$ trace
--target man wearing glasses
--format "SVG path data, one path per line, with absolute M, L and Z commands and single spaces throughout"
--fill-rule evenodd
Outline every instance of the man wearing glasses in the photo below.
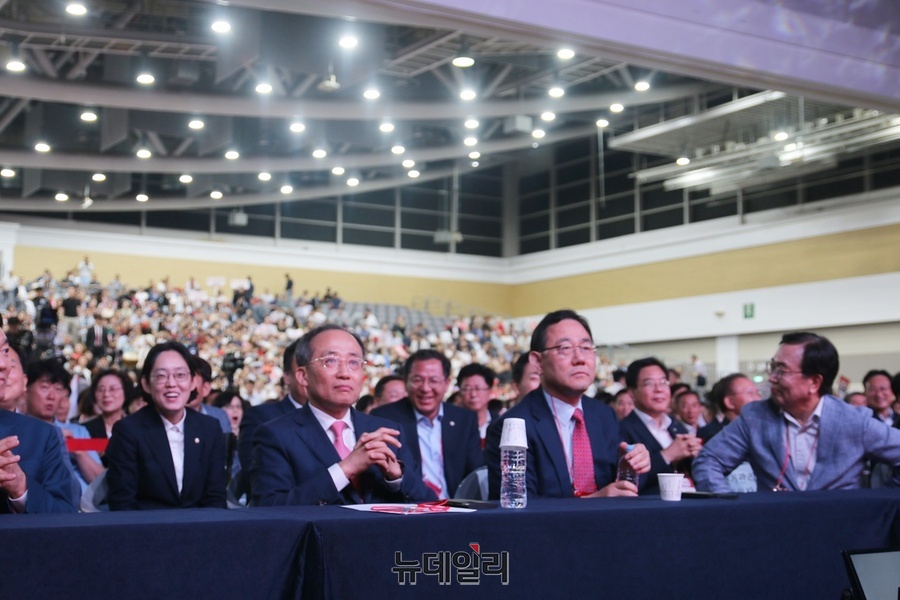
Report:
M 305 406 L 259 426 L 253 438 L 253 464 L 251 468 L 253 504 L 262 506 L 344 504 L 382 502 L 413 502 L 434 500 L 435 496 L 425 485 L 397 425 L 389 421 L 361 413 L 352 408 L 359 397 L 365 374 L 365 347 L 357 336 L 336 325 L 325 325 L 310 331 L 299 340 L 296 351 L 296 376 L 299 383 L 306 387 L 308 400 Z
M 617 463 L 622 453 L 637 473 L 646 473 L 650 467 L 650 457 L 645 447 L 639 444 L 627 454 L 613 410 L 596 399 L 583 395 L 593 382 L 596 374 L 596 350 L 587 319 L 570 310 L 559 310 L 546 315 L 533 332 L 530 345 L 529 362 L 541 373 L 541 385 L 523 398 L 516 406 L 505 413 L 488 428 L 484 459 L 488 465 L 490 498 L 500 498 L 500 440 L 504 419 L 513 417 L 525 419 L 528 446 L 526 480 L 528 496 L 547 497 L 581 497 L 636 496 L 639 490 L 632 482 L 615 481 Z
M 746 459 L 755 472 L 760 490 L 786 491 L 791 490 L 852 489 L 861 487 L 864 467 L 869 457 L 894 467 L 893 485 L 900 483 L 900 431 L 874 419 L 869 414 L 848 405 L 829 394 L 839 366 L 838 353 L 829 340 L 813 333 L 799 332 L 784 335 L 775 355 L 768 365 L 771 399 L 745 405 L 740 416 L 709 441 L 694 462 L 693 472 L 698 489 L 705 491 L 729 492 L 725 476 Z

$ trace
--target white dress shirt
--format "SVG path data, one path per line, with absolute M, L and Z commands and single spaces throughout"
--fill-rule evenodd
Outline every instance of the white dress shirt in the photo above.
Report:
M 179 422 L 174 424 L 164 417 L 160 415 L 164 425 L 174 466 L 178 492 L 181 493 L 183 486 L 184 460 L 184 424 L 186 417 L 186 409 L 185 409 Z

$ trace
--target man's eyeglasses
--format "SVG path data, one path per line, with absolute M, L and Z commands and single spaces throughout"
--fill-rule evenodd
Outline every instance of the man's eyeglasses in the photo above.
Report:
M 334 355 L 327 355 L 312 360 L 309 362 L 320 362 L 326 370 L 332 371 L 336 371 L 342 364 L 346 365 L 347 369 L 352 372 L 358 372 L 368 363 L 361 358 L 355 357 L 344 358 Z
M 581 354 L 596 354 L 597 346 L 591 345 L 581 345 L 577 346 L 567 343 L 557 345 L 545 348 L 542 352 L 555 351 L 559 356 L 564 357 L 572 356 L 574 352 Z
M 190 380 L 192 376 L 189 371 L 179 371 L 171 373 L 163 371 L 155 371 L 150 374 L 150 380 L 155 384 L 160 385 L 168 382 L 169 378 L 172 377 L 176 383 L 184 383 Z
M 446 379 L 430 378 L 427 379 L 418 376 L 410 378 L 409 383 L 412 388 L 416 389 L 423 388 L 427 384 L 432 388 L 438 388 L 446 383 Z
M 659 388 L 666 388 L 672 386 L 668 379 L 646 379 L 639 382 L 639 386 L 646 389 Z
M 774 376 L 776 378 L 780 378 L 783 376 L 798 373 L 802 373 L 802 371 L 786 369 L 784 364 L 771 360 L 766 365 L 767 374 Z
M 483 392 L 490 390 L 490 387 L 485 387 L 473 386 L 471 387 L 468 386 L 460 388 L 460 392 L 464 394 Z

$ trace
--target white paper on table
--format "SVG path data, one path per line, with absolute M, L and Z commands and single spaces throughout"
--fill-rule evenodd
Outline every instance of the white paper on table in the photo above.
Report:
M 363 512 L 373 512 L 381 514 L 412 515 L 428 515 L 452 513 L 466 513 L 475 512 L 475 509 L 444 506 L 439 510 L 420 511 L 415 510 L 421 506 L 417 503 L 409 503 L 405 504 L 401 503 L 393 504 L 379 503 L 377 504 L 363 504 L 341 505 L 342 507 Z M 390 509 L 388 510 L 375 510 L 375 507 L 382 507 Z

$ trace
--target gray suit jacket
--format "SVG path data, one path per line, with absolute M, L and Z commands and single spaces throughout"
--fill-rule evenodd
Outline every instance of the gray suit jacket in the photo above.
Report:
M 900 431 L 872 418 L 869 413 L 850 406 L 835 397 L 826 395 L 822 410 L 818 443 L 816 449 L 816 465 L 810 477 L 807 490 L 834 489 L 855 489 L 861 487 L 863 470 L 867 458 L 890 464 L 895 470 L 893 485 L 900 485 Z M 758 490 L 771 490 L 777 483 L 785 458 L 785 421 L 780 408 L 771 399 L 746 405 L 739 417 L 708 442 L 693 463 L 693 473 L 697 489 L 703 491 L 730 492 L 725 476 L 745 460 L 749 462 L 758 480 Z M 782 485 L 788 489 L 797 490 L 797 473 L 789 464 Z

